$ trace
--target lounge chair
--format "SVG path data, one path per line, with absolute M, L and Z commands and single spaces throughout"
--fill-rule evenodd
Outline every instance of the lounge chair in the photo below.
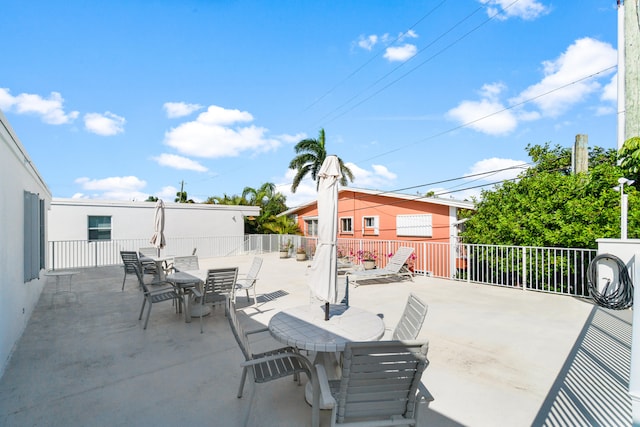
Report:
M 408 277 L 413 281 L 413 274 L 405 265 L 415 249 L 408 247 L 399 247 L 395 254 L 390 259 L 384 268 L 367 270 L 361 270 L 349 271 L 345 274 L 350 277 L 350 282 L 356 286 L 359 285 L 358 280 L 376 279 L 380 278 L 399 277 Z
M 417 339 L 419 333 L 421 329 L 429 307 L 412 293 L 410 293 L 403 313 L 392 335 L 392 339 L 404 341 Z
M 249 294 L 249 290 L 253 291 L 254 304 L 258 303 L 257 302 L 255 287 L 257 279 L 258 274 L 261 268 L 262 262 L 262 258 L 258 257 L 254 257 L 250 268 L 248 273 L 243 277 L 237 280 L 234 287 L 233 296 L 233 302 L 236 303 L 236 295 L 237 291 L 242 290 L 246 290 L 246 292 L 248 302 L 250 298 Z
M 348 426 L 368 426 L 417 425 L 417 405 L 423 397 L 428 402 L 434 399 L 421 381 L 422 374 L 428 365 L 427 354 L 428 346 L 427 342 L 409 341 L 374 341 L 372 342 L 350 342 L 346 344 L 344 353 L 341 379 L 329 382 L 324 365 L 317 363 L 316 367 L 322 402 L 332 407 L 331 426 L 341 425 Z

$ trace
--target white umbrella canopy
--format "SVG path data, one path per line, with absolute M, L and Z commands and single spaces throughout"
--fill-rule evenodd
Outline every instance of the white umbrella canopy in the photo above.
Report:
M 165 212 L 165 208 L 164 203 L 162 199 L 158 199 L 155 207 L 154 224 L 154 233 L 151 238 L 150 243 L 158 249 L 158 257 L 160 254 L 160 250 L 165 247 L 166 244 L 164 234 Z
M 334 305 L 337 301 L 337 248 L 338 200 L 338 182 L 342 176 L 337 156 L 328 156 L 323 163 L 318 175 L 319 180 L 318 195 L 318 242 L 309 277 L 309 285 L 314 295 L 319 299 Z

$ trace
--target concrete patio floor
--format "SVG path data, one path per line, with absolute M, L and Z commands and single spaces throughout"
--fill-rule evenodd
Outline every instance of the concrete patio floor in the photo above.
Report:
M 243 398 L 236 398 L 242 356 L 220 307 L 204 318 L 204 334 L 200 334 L 198 318 L 187 324 L 169 303 L 154 305 L 147 331 L 137 319 L 142 297 L 133 276 L 128 277 L 124 293 L 121 289 L 123 273 L 122 266 L 81 270 L 73 279 L 70 292 L 55 292 L 55 281 L 50 279 L 0 382 L 0 426 L 167 426 L 190 425 L 234 426 L 310 426 L 311 409 L 303 400 L 303 389 L 288 378 L 264 384 L 247 383 Z M 350 288 L 350 304 L 384 316 L 388 339 L 399 318 L 409 292 L 414 292 L 430 306 L 420 338 L 428 340 L 430 361 L 422 381 L 436 398 L 428 408 L 420 407 L 421 426 L 631 425 L 631 405 L 628 393 L 632 312 L 603 310 L 581 299 L 417 276 L 414 281 L 376 283 Z M 309 262 L 278 258 L 278 254 L 263 254 L 264 262 L 258 283 L 258 304 L 250 306 L 242 294 L 238 299 L 241 320 L 249 329 L 267 324 L 271 316 L 284 308 L 311 303 L 306 281 Z M 202 268 L 238 266 L 242 274 L 248 270 L 253 255 L 199 260 Z M 255 339 L 254 351 L 282 345 L 263 333 Z M 329 425 L 329 411 L 321 411 L 321 425 Z

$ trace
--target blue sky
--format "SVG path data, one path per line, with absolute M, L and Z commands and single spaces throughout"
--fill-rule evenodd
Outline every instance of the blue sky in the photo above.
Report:
M 479 174 L 527 163 L 526 144 L 572 145 L 577 134 L 588 134 L 590 146 L 616 148 L 616 108 L 617 20 L 616 1 L 476 0 L 390 1 L 386 0 L 348 1 L 157 1 L 114 0 L 107 2 L 1 0 L 0 35 L 4 60 L 0 70 L 0 106 L 55 197 L 142 200 L 151 194 L 172 202 L 182 182 L 190 198 L 200 202 L 211 196 L 241 194 L 244 187 L 274 182 L 292 207 L 315 199 L 315 183 L 304 182 L 294 195 L 289 190 L 294 171 L 288 170 L 295 143 L 306 137 L 316 138 L 320 128 L 325 128 L 328 152 L 340 156 L 356 175 L 354 187 L 415 194 L 433 191 L 443 196 L 463 199 L 479 193 L 478 186 L 513 177 L 518 168 L 499 173 Z

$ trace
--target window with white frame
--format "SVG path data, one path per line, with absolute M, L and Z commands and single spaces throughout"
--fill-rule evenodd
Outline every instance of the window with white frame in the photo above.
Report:
M 107 240 L 111 240 L 111 232 L 112 228 L 111 223 L 111 216 L 88 216 L 88 240 L 91 241 Z
M 39 277 L 40 270 L 45 268 L 45 217 L 46 213 L 45 208 L 45 201 L 39 198 L 38 194 L 24 191 L 24 278 L 25 283 Z
M 397 236 L 429 237 L 432 237 L 433 232 L 432 227 L 432 214 L 418 214 L 416 215 L 400 215 L 396 216 L 396 232 Z
M 340 232 L 346 234 L 353 234 L 353 217 L 341 217 L 340 220 Z
M 363 216 L 363 235 L 379 235 L 379 216 Z
M 304 219 L 305 227 L 305 235 L 308 236 L 317 236 L 318 232 L 318 220 L 319 219 L 315 218 Z

